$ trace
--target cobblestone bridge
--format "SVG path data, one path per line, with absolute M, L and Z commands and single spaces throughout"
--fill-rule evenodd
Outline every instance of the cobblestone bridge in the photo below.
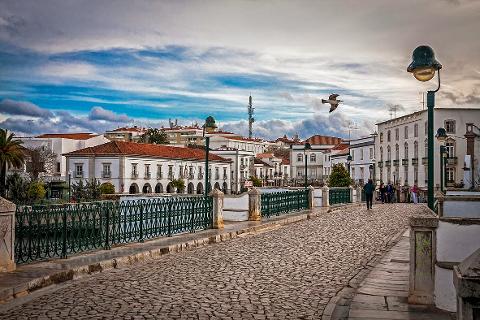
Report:
M 178 253 L 163 256 L 159 259 L 124 268 L 110 270 L 63 284 L 53 289 L 49 289 L 25 300 L 22 304 L 9 309 L 0 309 L 0 319 L 155 319 L 319 319 L 330 299 L 374 256 L 380 254 L 392 237 L 406 229 L 409 216 L 422 210 L 419 206 L 403 204 L 375 205 L 374 210 L 368 211 L 362 207 L 354 207 L 323 214 L 316 218 L 255 234 L 247 234 L 229 241 Z

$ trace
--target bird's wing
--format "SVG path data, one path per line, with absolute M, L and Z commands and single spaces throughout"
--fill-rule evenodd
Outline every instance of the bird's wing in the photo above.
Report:
M 335 110 L 338 106 L 338 104 L 332 104 L 330 109 L 329 112 L 330 113 Z
M 336 94 L 332 94 L 329 96 L 329 100 L 336 100 L 336 98 L 340 95 Z

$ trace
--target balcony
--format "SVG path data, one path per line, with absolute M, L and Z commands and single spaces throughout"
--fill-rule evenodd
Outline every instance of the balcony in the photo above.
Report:
M 378 167 L 381 168 L 383 167 L 383 161 L 378 161 Z
M 199 173 L 198 174 L 198 179 L 200 180 L 204 178 L 204 174 L 201 172 Z
M 402 166 L 408 166 L 409 163 L 408 158 L 406 159 L 402 159 Z
M 391 160 L 386 160 L 385 162 L 385 166 L 388 167 L 392 166 L 391 165 Z
M 102 178 L 111 178 L 111 172 L 109 171 L 103 171 L 102 174 Z
M 418 164 L 418 158 L 412 158 L 412 164 L 413 166 L 417 166 Z
M 397 159 L 398 160 L 393 160 L 393 166 L 399 166 L 399 160 Z
M 132 172 L 132 179 L 137 179 L 138 177 L 138 172 Z
M 457 165 L 457 157 L 447 157 L 446 160 L 446 165 L 450 166 L 454 166 Z
M 422 160 L 422 165 L 427 166 L 428 164 L 428 157 L 423 157 Z

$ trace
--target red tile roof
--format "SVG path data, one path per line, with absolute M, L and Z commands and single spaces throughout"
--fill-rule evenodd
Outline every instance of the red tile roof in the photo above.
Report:
M 134 132 L 142 132 L 146 131 L 146 129 L 141 127 L 120 127 L 122 128 L 118 128 L 111 131 L 116 132 L 121 131 Z
M 330 149 L 334 150 L 344 150 L 348 148 L 349 146 L 350 145 L 343 143 L 341 143 L 336 145 L 332 148 Z
M 232 140 L 248 141 L 255 142 L 264 142 L 264 140 L 256 138 L 252 138 L 238 137 L 225 137 Z
M 337 137 L 327 136 L 318 135 L 314 135 L 306 140 L 305 142 L 307 142 L 311 144 L 312 145 L 336 145 L 341 143 L 342 141 L 342 139 Z
M 49 134 L 43 134 L 35 137 L 38 138 L 61 138 L 77 140 L 86 140 L 97 136 L 97 134 L 89 133 L 53 133 Z
M 268 167 L 272 167 L 273 166 L 257 158 L 254 158 L 254 164 L 261 164 Z
M 286 158 L 282 158 L 282 163 L 280 164 L 285 165 L 290 165 L 290 160 Z
M 272 153 L 260 153 L 262 154 L 258 154 L 257 153 L 256 158 L 260 159 L 271 158 L 275 157 L 274 156 L 274 154 Z
M 205 160 L 205 150 L 193 148 L 176 147 L 165 145 L 161 145 L 142 143 L 116 141 L 112 141 L 107 143 L 74 151 L 66 154 L 67 156 L 84 155 L 130 155 L 137 156 L 158 157 L 168 159 L 201 160 Z M 230 162 L 231 161 L 211 153 L 209 155 L 209 160 L 214 161 Z

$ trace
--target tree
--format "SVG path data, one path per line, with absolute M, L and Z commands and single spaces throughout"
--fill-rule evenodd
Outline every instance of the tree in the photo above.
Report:
M 55 153 L 45 147 L 44 146 L 31 149 L 26 149 L 26 153 L 28 157 L 27 165 L 26 170 L 29 174 L 32 180 L 37 180 L 42 172 L 47 174 L 45 175 L 52 175 L 54 172 L 57 157 Z
M 28 199 L 29 181 L 24 179 L 17 173 L 8 176 L 7 179 L 8 197 L 13 203 L 20 204 L 25 203 Z
M 8 134 L 6 129 L 0 128 L 0 195 L 5 197 L 6 185 L 6 176 L 7 166 L 12 167 L 20 167 L 24 162 L 25 155 L 23 151 L 22 145 L 22 141 L 14 139 L 14 134 L 12 133 Z
M 79 202 L 84 201 L 92 201 L 99 200 L 101 196 L 101 190 L 99 181 L 95 179 L 88 180 L 80 180 L 79 182 L 75 183 L 71 186 L 72 188 L 72 195 L 75 200 Z
M 150 128 L 141 136 L 139 141 L 143 143 L 162 144 L 169 144 L 168 140 L 167 135 L 164 130 L 162 130 L 155 128 Z
M 45 198 L 46 192 L 45 188 L 42 182 L 38 181 L 33 181 L 29 186 L 27 194 L 28 194 L 29 201 L 36 202 Z
M 109 182 L 105 182 L 100 185 L 100 190 L 101 194 L 114 194 L 115 192 L 115 188 L 113 184 Z
M 171 185 L 177 189 L 177 192 L 183 192 L 185 188 L 185 181 L 182 179 L 174 179 L 171 181 Z
M 253 176 L 249 179 L 252 181 L 254 187 L 262 187 L 262 181 L 258 178 Z
M 331 187 L 348 187 L 352 184 L 352 180 L 350 177 L 349 173 L 345 167 L 341 164 L 336 164 L 332 167 L 332 171 L 329 178 L 328 182 L 328 186 Z

